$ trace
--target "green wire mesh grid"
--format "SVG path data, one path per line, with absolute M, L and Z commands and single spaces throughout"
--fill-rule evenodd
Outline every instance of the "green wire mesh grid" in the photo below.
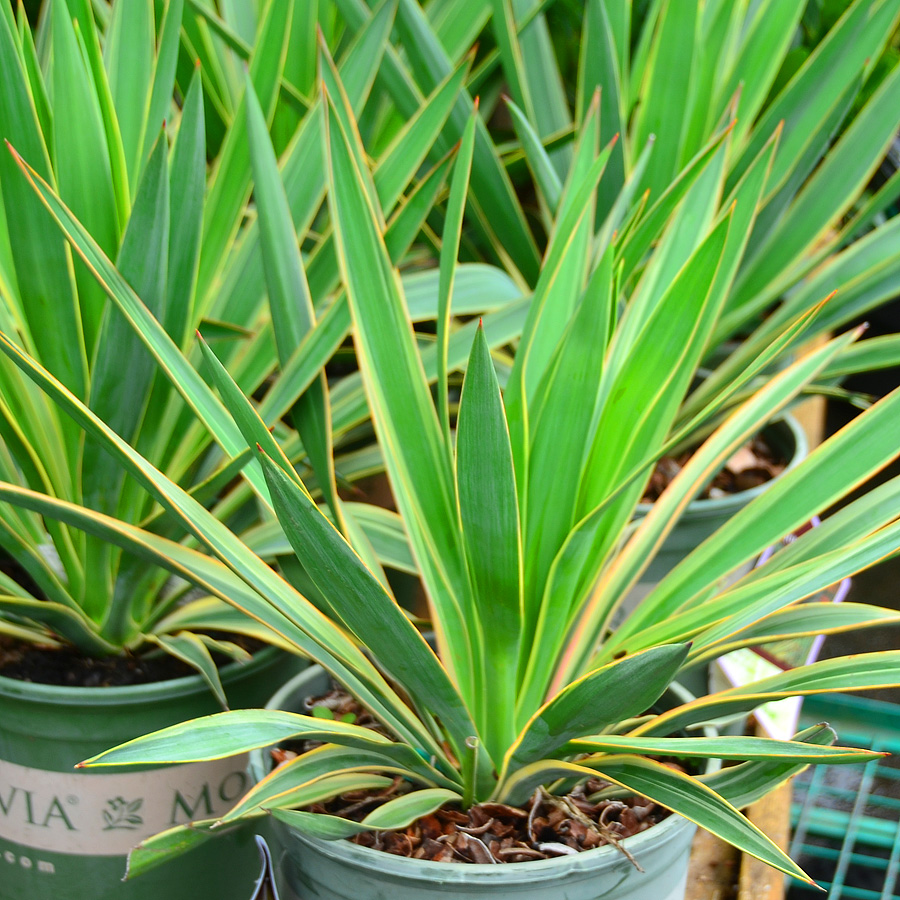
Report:
M 900 759 L 897 755 L 859 766 L 812 767 L 793 781 L 791 856 L 828 892 L 828 900 L 900 900 Z M 842 695 L 807 698 L 801 717 L 803 725 L 826 721 L 838 732 L 840 744 L 900 754 L 900 706 Z M 823 898 L 823 894 L 794 881 L 789 887 L 788 900 L 804 900 L 808 897 Z

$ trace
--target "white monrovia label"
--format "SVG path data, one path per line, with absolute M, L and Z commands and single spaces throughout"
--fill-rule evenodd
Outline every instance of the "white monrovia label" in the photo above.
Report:
M 197 819 L 216 817 L 226 812 L 250 785 L 246 771 L 247 755 L 217 761 L 175 766 L 150 771 L 91 774 L 76 771 L 62 773 L 25 767 L 0 760 L 0 838 L 35 849 L 81 855 L 122 856 L 144 839 L 165 829 Z

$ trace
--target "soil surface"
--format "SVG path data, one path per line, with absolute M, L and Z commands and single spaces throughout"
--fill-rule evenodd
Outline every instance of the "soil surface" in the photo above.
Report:
M 0 676 L 28 682 L 69 687 L 95 687 L 124 686 L 160 682 L 196 674 L 196 670 L 168 654 L 162 652 L 147 656 L 127 655 L 99 659 L 87 657 L 69 648 L 41 648 L 0 636 Z M 259 642 L 249 643 L 240 636 L 223 636 L 251 651 L 260 647 Z M 232 660 L 214 656 L 220 667 Z
M 738 450 L 699 497 L 703 499 L 718 498 L 750 489 L 771 480 L 783 471 L 787 461 L 780 457 L 761 437 L 757 437 L 749 444 Z M 660 459 L 655 468 L 643 497 L 643 502 L 655 502 L 692 456 L 694 451 L 688 451 L 676 457 L 667 456 Z
M 611 843 L 638 865 L 619 841 L 640 832 L 666 818 L 670 812 L 647 799 L 636 796 L 613 799 L 598 799 L 594 795 L 611 785 L 599 779 L 591 779 L 565 796 L 555 796 L 540 788 L 523 808 L 497 803 L 478 804 L 465 812 L 449 804 L 400 831 L 371 831 L 350 838 L 354 843 L 400 856 L 452 863 L 511 863 L 569 855 Z M 380 805 L 412 790 L 412 786 L 399 776 L 388 789 L 348 792 L 328 802 L 309 806 L 308 811 L 337 815 L 358 822 Z M 346 692 L 337 687 L 326 694 L 306 700 L 306 708 L 314 715 L 350 722 L 386 733 L 380 723 Z M 286 745 L 272 752 L 276 764 L 284 763 L 320 745 L 310 740 Z

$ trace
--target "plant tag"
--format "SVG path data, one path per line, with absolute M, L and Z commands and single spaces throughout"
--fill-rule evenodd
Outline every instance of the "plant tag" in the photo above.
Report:
M 248 757 L 243 755 L 211 762 L 114 773 L 60 772 L 35 769 L 0 760 L 0 838 L 31 849 L 92 856 L 124 856 L 139 842 L 165 829 L 197 819 L 210 818 L 224 814 L 250 785 L 245 769 Z

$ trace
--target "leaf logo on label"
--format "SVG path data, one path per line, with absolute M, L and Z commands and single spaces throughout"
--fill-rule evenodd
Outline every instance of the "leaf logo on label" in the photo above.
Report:
M 123 797 L 119 796 L 107 801 L 107 809 L 103 810 L 103 816 L 105 823 L 104 831 L 119 829 L 135 830 L 143 824 L 143 818 L 137 814 L 143 804 L 143 798 L 128 802 Z

